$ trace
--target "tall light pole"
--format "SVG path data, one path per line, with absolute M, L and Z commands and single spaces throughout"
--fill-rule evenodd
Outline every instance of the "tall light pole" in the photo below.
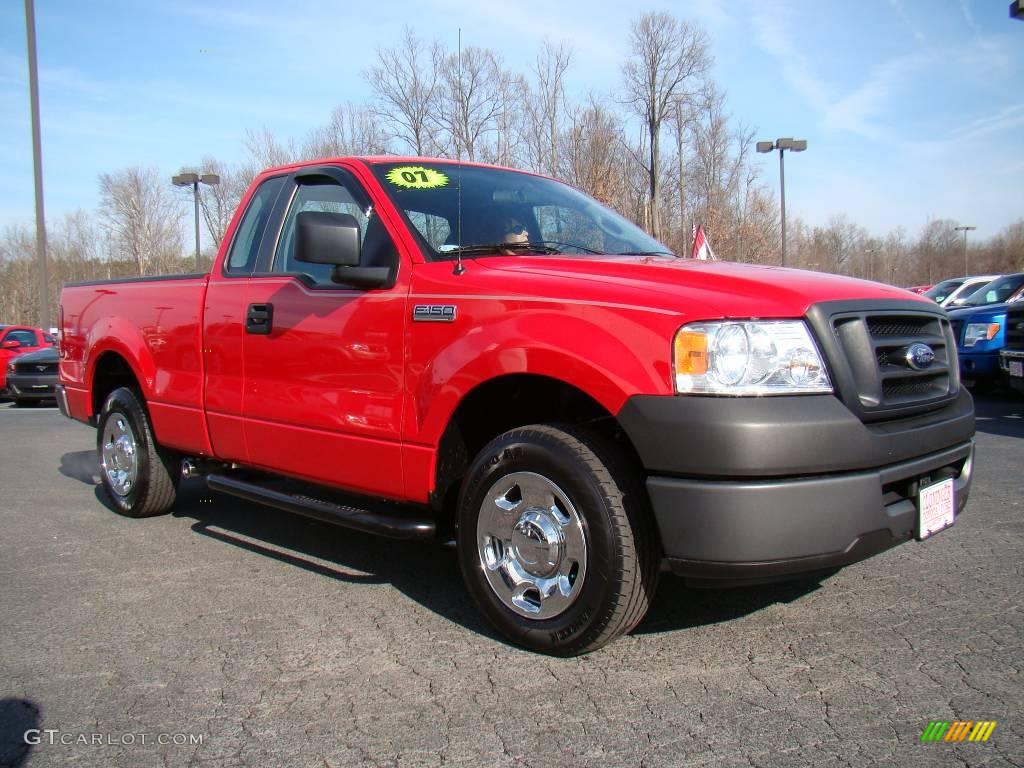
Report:
M 38 268 L 39 327 L 48 332 L 50 327 L 46 237 L 43 192 L 40 128 L 40 117 L 38 92 L 37 56 L 35 31 L 34 5 L 33 0 L 25 0 L 25 5 L 31 112 L 36 218 L 36 245 Z
M 211 186 L 221 183 L 218 174 L 208 174 L 184 173 L 172 177 L 172 182 L 175 186 L 186 187 L 190 186 L 193 188 L 194 200 L 195 232 L 195 251 L 196 269 L 200 271 L 200 241 L 199 196 L 198 189 L 200 182 Z
M 864 251 L 867 258 L 868 272 L 868 279 L 873 281 L 873 260 L 874 262 L 873 254 L 877 253 L 878 249 L 869 248 Z
M 963 231 L 964 259 L 965 267 L 964 276 L 970 276 L 967 241 L 967 232 L 977 228 L 974 226 L 956 226 L 954 231 Z
M 794 152 L 800 152 L 806 150 L 807 146 L 806 140 L 795 140 L 791 138 L 779 138 L 774 143 L 770 141 L 761 141 L 756 143 L 756 148 L 759 153 L 767 153 L 776 149 L 779 151 L 780 167 L 781 227 L 782 242 L 781 265 L 786 266 L 786 223 L 785 200 L 784 165 L 784 152 L 788 150 Z

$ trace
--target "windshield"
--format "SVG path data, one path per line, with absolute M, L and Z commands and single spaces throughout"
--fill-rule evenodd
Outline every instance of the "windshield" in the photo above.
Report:
M 1016 292 L 1024 285 L 1024 273 L 1020 273 L 1002 277 L 985 284 L 969 295 L 963 303 L 962 306 L 978 306 L 987 304 L 1000 303 L 1011 300 Z
M 940 303 L 950 296 L 959 286 L 963 284 L 964 280 L 960 279 L 951 279 L 942 282 L 925 291 L 923 295 L 934 300 L 935 302 Z
M 413 163 L 378 163 L 371 167 L 384 189 L 420 237 L 427 258 L 453 258 L 457 252 L 475 255 L 541 253 L 581 254 L 640 254 L 673 257 L 670 250 L 627 220 L 586 195 L 558 181 L 514 171 L 441 162 Z

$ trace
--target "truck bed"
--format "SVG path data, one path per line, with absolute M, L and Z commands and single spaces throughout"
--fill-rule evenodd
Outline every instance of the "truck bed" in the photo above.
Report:
M 203 452 L 207 442 L 202 406 L 203 381 L 202 312 L 208 274 L 197 273 L 154 277 L 72 283 L 65 286 L 61 296 L 60 374 L 65 386 L 69 415 L 82 421 L 91 422 L 103 404 L 94 400 L 90 385 L 97 370 L 104 370 L 104 355 L 114 352 L 127 360 L 140 375 L 139 380 L 159 443 L 182 451 Z M 101 375 L 117 376 L 116 368 Z

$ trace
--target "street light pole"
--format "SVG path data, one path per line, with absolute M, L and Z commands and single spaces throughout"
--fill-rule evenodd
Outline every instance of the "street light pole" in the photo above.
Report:
M 965 277 L 970 275 L 967 242 L 967 232 L 977 228 L 974 226 L 956 226 L 954 231 L 962 231 L 963 235 L 964 257 L 965 269 L 964 273 Z
M 786 223 L 785 200 L 784 165 L 784 152 L 780 147 L 779 151 L 780 171 L 780 191 L 781 213 L 781 266 L 786 266 Z
M 184 173 L 172 177 L 172 182 L 175 186 L 186 187 L 191 186 L 193 190 L 194 201 L 195 245 L 195 252 L 196 270 L 200 271 L 200 247 L 199 186 L 200 182 L 212 186 L 220 183 L 220 177 L 216 174 L 208 174 Z
M 777 149 L 779 153 L 780 163 L 780 190 L 781 212 L 781 237 L 782 241 L 781 260 L 781 265 L 786 266 L 786 222 L 785 199 L 784 164 L 784 151 L 800 152 L 806 150 L 807 144 L 806 140 L 795 140 L 791 138 L 779 138 L 775 142 L 767 141 L 757 142 L 756 148 L 759 153 L 767 153 Z
M 40 126 L 40 116 L 38 91 L 37 53 L 36 44 L 34 7 L 34 0 L 25 0 L 25 6 L 29 71 L 30 98 L 35 194 L 36 222 L 36 244 L 38 273 L 39 327 L 48 332 L 50 328 L 47 253 L 43 190 Z

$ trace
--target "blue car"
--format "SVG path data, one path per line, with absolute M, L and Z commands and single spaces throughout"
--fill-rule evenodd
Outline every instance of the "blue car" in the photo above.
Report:
M 1024 273 L 1015 273 L 998 278 L 987 284 L 970 296 L 961 308 L 948 312 L 957 345 L 961 376 L 965 380 L 983 381 L 997 378 L 1000 374 L 999 354 L 1006 342 L 1006 317 L 1009 304 L 1024 297 Z

